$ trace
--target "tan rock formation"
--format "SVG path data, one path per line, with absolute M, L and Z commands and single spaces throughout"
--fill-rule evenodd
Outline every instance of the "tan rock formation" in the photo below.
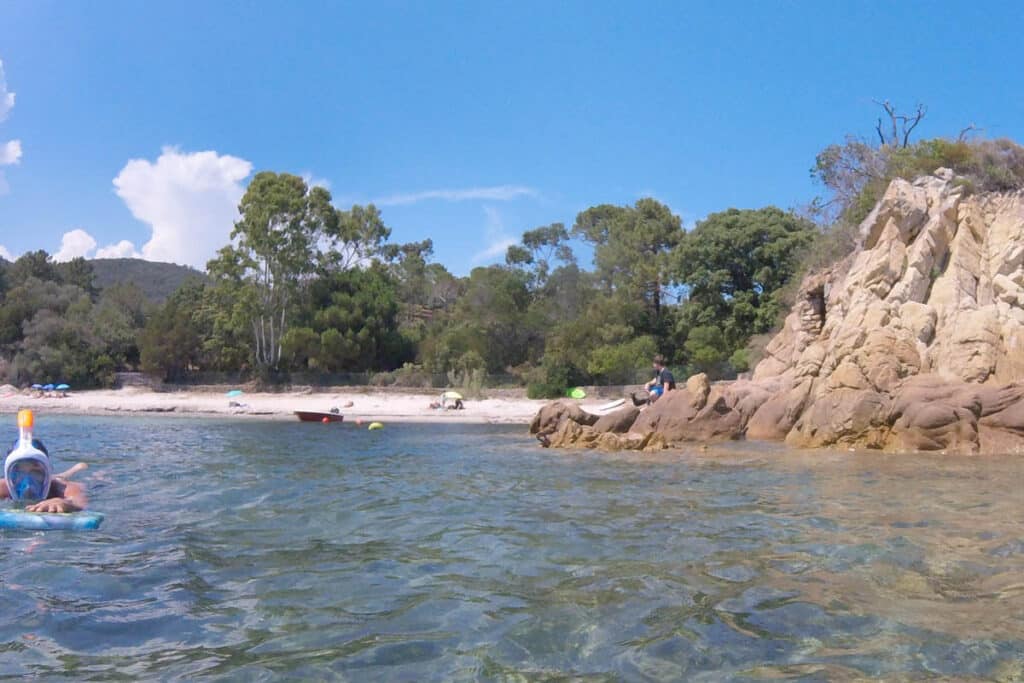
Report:
M 716 439 L 743 438 L 783 440 L 797 447 L 844 445 L 900 451 L 933 451 L 976 453 L 1024 451 L 1024 192 L 968 195 L 949 170 L 941 169 L 912 183 L 896 179 L 860 228 L 861 249 L 826 271 L 806 277 L 781 331 L 771 340 L 750 381 L 710 385 L 704 375 L 691 377 L 683 387 L 641 411 L 629 428 L 625 419 L 608 420 L 616 433 L 600 439 L 577 436 L 601 447 L 636 447 L 638 434 L 646 447 Z M 575 421 L 563 408 L 549 414 Z
M 966 196 L 950 171 L 942 169 L 913 183 L 896 179 L 861 227 L 862 249 L 845 264 L 806 280 L 800 290 L 805 301 L 824 293 L 823 322 L 815 338 L 813 325 L 799 304 L 768 347 L 768 358 L 755 369 L 754 379 L 810 380 L 806 398 L 798 391 L 770 399 L 748 429 L 748 435 L 773 437 L 784 431 L 793 412 L 801 416 L 786 433 L 787 443 L 802 446 L 849 444 L 899 451 L 924 450 L 971 453 L 1006 449 L 1020 423 L 1005 405 L 995 410 L 982 428 L 977 388 L 1024 378 L 1024 195 L 1018 193 Z M 986 431 L 992 438 L 991 449 L 985 442 Z

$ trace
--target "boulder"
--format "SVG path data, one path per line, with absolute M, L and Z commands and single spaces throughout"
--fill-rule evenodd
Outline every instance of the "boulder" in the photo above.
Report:
M 629 432 L 632 426 L 641 412 L 638 407 L 631 405 L 626 405 L 617 410 L 602 416 L 593 424 L 593 429 L 598 432 L 607 433 L 624 433 Z
M 686 390 L 690 395 L 693 407 L 698 410 L 704 407 L 711 389 L 709 379 L 705 373 L 699 373 L 688 378 L 685 385 Z
M 592 425 L 598 420 L 598 416 L 588 413 L 580 408 L 578 404 L 571 400 L 563 399 L 548 404 L 542 407 L 531 423 L 530 433 L 535 435 L 540 434 L 546 435 L 555 432 L 564 421 L 568 420 L 581 425 Z
M 891 415 L 893 425 L 886 449 L 899 452 L 916 451 L 940 451 L 963 453 L 978 453 L 980 445 L 978 423 L 982 410 L 982 404 L 979 396 L 972 386 L 959 382 L 945 382 L 941 378 L 926 375 L 909 382 L 899 393 L 893 403 Z
M 839 445 L 873 448 L 883 448 L 888 430 L 890 399 L 882 393 L 872 390 L 837 389 L 819 397 L 804 411 L 786 438 L 786 443 L 796 447 L 821 447 Z
M 647 433 L 657 431 L 668 433 L 676 431 L 696 416 L 699 409 L 695 407 L 700 403 L 696 396 L 690 394 L 688 389 L 677 389 L 666 393 L 654 403 L 643 410 L 632 426 L 631 430 L 640 433 Z

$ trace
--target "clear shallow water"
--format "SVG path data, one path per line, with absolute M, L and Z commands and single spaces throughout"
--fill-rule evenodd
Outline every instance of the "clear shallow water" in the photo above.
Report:
M 751 444 L 733 444 L 724 455 L 677 453 L 658 455 L 575 453 L 539 449 L 520 427 L 390 425 L 375 433 L 351 425 L 39 416 L 42 435 L 60 467 L 85 459 L 93 508 L 108 514 L 102 531 L 91 533 L 0 532 L 0 676 L 82 680 L 159 679 L 418 681 L 477 680 L 854 680 L 872 676 L 890 679 L 1020 680 L 1024 675 L 1024 459 L 892 457 L 844 453 L 798 454 Z

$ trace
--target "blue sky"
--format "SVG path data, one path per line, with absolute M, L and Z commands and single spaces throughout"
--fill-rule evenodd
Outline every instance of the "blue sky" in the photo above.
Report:
M 951 135 L 973 122 L 989 136 L 1024 140 L 1024 77 L 1018 63 L 1024 16 L 1021 3 L 752 2 L 748 3 L 498 2 L 267 3 L 263 2 L 0 2 L 0 58 L 7 86 L 0 87 L 0 252 L 13 256 L 38 247 L 65 256 L 131 254 L 200 265 L 227 239 L 237 202 L 252 174 L 260 170 L 293 172 L 328 185 L 339 206 L 376 201 L 397 242 L 433 238 L 436 259 L 457 274 L 503 258 L 503 246 L 526 230 L 560 220 L 570 226 L 577 212 L 596 203 L 626 204 L 649 194 L 667 203 L 687 223 L 728 207 L 797 206 L 820 192 L 807 173 L 818 150 L 852 132 L 870 138 L 878 111 L 872 98 L 887 98 L 906 111 L 923 101 L 929 108 L 920 136 Z

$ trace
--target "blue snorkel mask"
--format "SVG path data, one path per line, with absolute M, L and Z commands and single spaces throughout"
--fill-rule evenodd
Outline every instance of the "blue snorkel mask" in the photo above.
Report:
M 52 477 L 52 470 L 47 451 L 41 440 L 31 438 L 19 439 L 6 457 L 4 464 L 4 476 L 10 497 L 15 501 L 20 502 L 45 500 L 48 496 Z
M 49 475 L 45 467 L 38 460 L 30 459 L 21 459 L 12 466 L 7 474 L 8 489 L 13 499 L 19 501 L 39 501 L 45 498 L 49 488 Z

